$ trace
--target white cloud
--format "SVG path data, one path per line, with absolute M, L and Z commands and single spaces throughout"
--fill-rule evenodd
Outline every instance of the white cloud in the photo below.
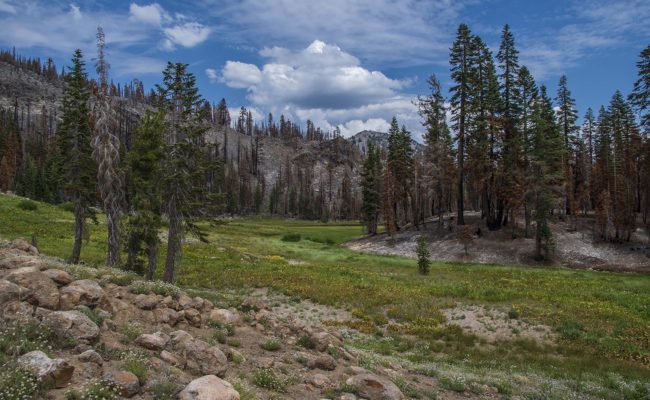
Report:
M 135 3 L 131 3 L 129 9 L 131 19 L 137 21 L 156 26 L 160 26 L 162 22 L 170 20 L 170 18 L 166 11 L 157 3 L 153 3 L 148 5 L 140 6 Z
M 211 83 L 216 83 L 219 78 L 219 74 L 217 70 L 212 68 L 209 68 L 205 69 L 206 76 L 207 76 Z
M 266 48 L 259 53 L 268 61 L 262 66 L 235 61 L 226 61 L 218 80 L 230 87 L 248 90 L 248 99 L 255 108 L 269 110 L 275 114 L 282 113 L 294 120 L 304 123 L 308 119 L 324 129 L 332 129 L 339 124 L 343 134 L 348 136 L 364 129 L 385 130 L 394 114 L 411 129 L 420 130 L 419 118 L 409 95 L 401 94 L 410 82 L 405 80 L 391 79 L 379 71 L 370 70 L 362 66 L 360 60 L 337 46 L 316 40 L 299 52 L 280 47 Z
M 5 0 L 0 0 L 0 12 L 3 12 L 12 14 L 16 14 L 16 8 L 9 2 Z
M 193 47 L 205 41 L 208 37 L 211 31 L 211 29 L 197 22 L 188 22 L 183 24 L 174 26 L 169 28 L 164 28 L 163 30 L 169 41 L 174 44 L 180 45 L 184 47 Z
M 83 17 L 79 7 L 73 4 L 70 4 L 70 14 L 75 21 L 80 21 Z

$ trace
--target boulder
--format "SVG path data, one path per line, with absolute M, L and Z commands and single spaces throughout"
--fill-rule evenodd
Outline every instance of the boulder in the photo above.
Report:
M 135 305 L 139 308 L 145 310 L 151 310 L 155 308 L 158 304 L 159 300 L 155 294 L 138 294 L 135 298 Z
M 331 371 L 335 370 L 337 366 L 337 362 L 331 355 L 324 354 L 315 358 L 309 362 L 308 366 L 311 368 L 317 368 L 323 370 Z
M 265 309 L 269 309 L 267 303 L 260 299 L 251 297 L 243 301 L 241 306 L 244 310 L 248 310 L 259 311 Z
M 6 276 L 7 280 L 27 289 L 27 291 L 25 299 L 32 304 L 38 306 L 52 310 L 57 310 L 59 306 L 59 291 L 57 286 L 51 279 L 34 267 L 23 267 L 14 270 Z
M 129 398 L 132 397 L 138 393 L 140 389 L 140 385 L 137 377 L 133 373 L 126 371 L 109 371 L 103 375 L 103 381 L 114 387 L 119 395 Z
M 13 301 L 9 301 L 2 305 L 0 309 L 0 319 L 7 321 L 30 321 L 37 322 L 33 317 L 34 311 L 34 307 L 25 302 L 15 300 Z
M 215 321 L 224 324 L 228 325 L 240 323 L 241 319 L 239 312 L 235 309 L 215 309 L 210 312 L 209 316 L 209 320 Z
M 185 365 L 185 361 L 181 357 L 174 353 L 164 350 L 160 353 L 160 359 L 161 359 L 167 363 L 177 367 L 182 367 Z
M 45 275 L 57 284 L 61 286 L 67 285 L 72 282 L 72 278 L 68 272 L 62 270 L 56 269 L 49 269 L 42 271 Z
M 91 349 L 90 349 L 83 352 L 76 357 L 82 362 L 87 362 L 94 363 L 98 365 L 102 365 L 104 361 L 101 355 L 95 351 Z
M 12 282 L 5 280 L 0 280 L 0 306 L 8 302 L 12 301 L 16 301 L 20 300 L 21 290 L 19 286 Z
M 46 354 L 41 351 L 32 351 L 21 356 L 17 361 L 19 365 L 27 370 L 37 377 L 39 381 L 49 385 L 53 385 L 56 388 L 61 388 L 66 386 L 70 382 L 75 368 L 69 364 L 66 360 L 58 358 L 54 359 L 49 358 Z
M 330 379 L 326 376 L 322 374 L 315 374 L 314 376 L 309 379 L 309 383 L 315 387 L 321 389 L 326 387 L 330 385 L 331 383 Z
M 22 267 L 32 267 L 41 270 L 47 269 L 48 267 L 47 263 L 39 257 L 28 255 L 14 255 L 0 260 L 0 269 L 10 270 Z
M 97 306 L 104 296 L 104 291 L 98 283 L 94 280 L 88 279 L 74 281 L 61 289 L 61 310 L 69 310 L 78 305 L 84 305 L 92 308 Z
M 192 307 L 192 299 L 184 293 L 181 292 L 177 297 L 177 301 L 179 308 L 184 310 L 188 309 Z
M 178 330 L 170 333 L 172 344 L 176 347 L 182 347 L 186 342 L 194 340 L 193 339 L 193 337 L 187 332 L 183 330 Z
M 54 332 L 61 338 L 69 339 L 75 341 L 86 342 L 91 343 L 96 341 L 99 337 L 100 332 L 98 326 L 84 314 L 75 310 L 73 311 L 59 311 L 53 312 L 43 318 L 42 323 Z
M 191 325 L 195 327 L 200 327 L 201 325 L 202 319 L 201 315 L 199 311 L 193 308 L 189 308 L 184 311 L 184 316 L 186 321 Z
M 343 344 L 343 342 L 335 336 L 330 333 L 326 331 L 320 331 L 310 335 L 315 345 L 316 350 L 323 352 L 327 350 L 329 346 L 337 347 L 341 347 Z
M 150 350 L 159 350 L 164 349 L 167 344 L 170 340 L 169 336 L 161 332 L 156 332 L 152 334 L 142 334 L 136 338 L 135 342 L 139 345 Z
M 173 327 L 178 322 L 179 316 L 178 312 L 171 308 L 157 308 L 153 310 L 153 314 L 155 322 L 159 324 L 167 324 Z
M 196 339 L 194 340 L 185 340 L 179 345 L 177 349 L 181 355 L 187 362 L 187 366 L 193 369 L 201 371 L 201 373 L 223 376 L 227 369 L 227 358 L 224 353 L 216 347 L 212 346 L 201 340 Z
M 361 374 L 349 378 L 346 382 L 347 385 L 355 387 L 358 391 L 358 395 L 364 398 L 375 400 L 400 400 L 404 398 L 403 394 L 395 384 L 386 379 L 377 376 L 373 374 Z
M 28 253 L 31 255 L 38 255 L 39 253 L 38 249 L 37 248 L 26 241 L 22 239 L 16 239 L 10 242 L 10 248 Z
M 178 400 L 239 400 L 240 396 L 230 383 L 219 378 L 213 375 L 207 375 L 191 381 L 178 395 Z

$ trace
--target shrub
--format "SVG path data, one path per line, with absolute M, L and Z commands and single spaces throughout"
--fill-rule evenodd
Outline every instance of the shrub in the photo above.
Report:
M 417 246 L 416 250 L 418 258 L 418 269 L 420 274 L 424 275 L 428 274 L 429 270 L 430 260 L 429 261 L 430 255 L 426 238 L 424 236 L 420 236 L 417 241 Z
M 568 340 L 576 340 L 582 337 L 584 332 L 583 326 L 579 323 L 575 321 L 567 321 L 562 323 L 559 328 L 559 332 L 562 336 L 564 338 Z
M 102 322 L 107 318 L 98 313 L 97 311 L 89 308 L 84 308 L 80 310 L 92 321 L 98 326 L 101 326 Z
M 284 392 L 286 388 L 286 383 L 278 377 L 276 375 L 272 369 L 263 368 L 259 368 L 254 371 L 253 377 L 253 382 L 256 386 L 267 389 L 279 392 Z
M 465 391 L 465 382 L 461 378 L 451 377 L 440 377 L 439 382 L 440 386 L 445 389 L 450 390 L 461 393 Z
M 241 342 L 239 339 L 235 338 L 227 338 L 226 340 L 226 344 L 233 347 L 239 347 L 241 346 Z
M 109 282 L 119 286 L 126 286 L 130 285 L 135 281 L 141 279 L 140 276 L 134 273 L 127 273 L 123 274 L 117 275 L 112 275 L 109 280 Z
M 125 325 L 122 332 L 126 340 L 126 343 L 129 343 L 133 341 L 142 333 L 141 328 L 139 325 Z
M 28 211 L 34 211 L 38 209 L 38 205 L 36 202 L 29 200 L 21 200 L 17 205 L 17 207 L 23 210 Z
M 39 389 L 37 378 L 27 371 L 21 368 L 14 366 L 8 366 L 4 365 L 0 374 L 0 398 L 4 400 L 14 400 L 31 399 Z
M 54 337 L 48 328 L 32 322 L 23 323 L 15 322 L 0 330 L 0 355 L 6 355 L 12 357 L 18 356 L 32 351 L 39 350 L 47 353 L 51 350 L 50 345 Z
M 62 210 L 73 213 L 74 211 L 75 206 L 74 203 L 70 202 L 65 202 L 58 205 L 58 207 Z
M 301 235 L 297 233 L 289 233 L 282 236 L 281 240 L 285 242 L 299 242 L 301 239 Z
M 303 335 L 298 339 L 297 344 L 305 348 L 309 349 L 313 349 L 316 347 L 316 343 L 315 343 L 310 335 Z
M 122 354 L 122 368 L 126 371 L 133 373 L 138 379 L 140 384 L 144 385 L 147 376 L 148 368 L 148 359 L 147 354 L 136 351 L 129 351 Z
M 152 293 L 163 296 L 168 296 L 177 297 L 181 290 L 176 286 L 172 284 L 160 281 L 138 281 L 133 284 L 130 289 L 131 293 L 138 294 L 147 294 Z
M 117 396 L 116 389 L 104 382 L 96 380 L 91 380 L 85 384 L 83 389 L 79 392 L 75 390 L 68 391 L 65 395 L 67 400 L 114 400 L 118 398 Z
M 279 341 L 275 339 L 271 339 L 261 344 L 261 346 L 264 350 L 271 351 L 276 351 L 280 349 L 281 345 Z
M 168 381 L 157 381 L 150 385 L 148 391 L 154 399 L 161 400 L 171 400 L 176 399 L 176 395 L 180 390 L 180 386 L 170 380 Z
M 518 319 L 520 315 L 520 313 L 518 309 L 513 306 L 508 312 L 508 318 L 511 319 Z

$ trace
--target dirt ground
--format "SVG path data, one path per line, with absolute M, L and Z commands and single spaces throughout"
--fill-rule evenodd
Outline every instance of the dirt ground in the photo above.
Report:
M 366 237 L 348 242 L 346 246 L 352 250 L 383 255 L 397 255 L 416 258 L 416 240 L 424 234 L 430 241 L 429 249 L 432 260 L 469 262 L 489 264 L 524 265 L 538 266 L 543 265 L 552 265 L 583 269 L 629 272 L 643 272 L 650 273 L 650 246 L 647 232 L 640 228 L 633 234 L 630 242 L 616 243 L 607 243 L 595 240 L 590 228 L 592 224 L 590 218 L 580 218 L 577 231 L 569 231 L 567 223 L 562 221 L 554 222 L 552 228 L 555 241 L 555 250 L 552 262 L 543 264 L 533 259 L 534 238 L 526 238 L 522 221 L 514 230 L 510 227 L 495 231 L 488 231 L 478 213 L 467 213 L 465 219 L 475 233 L 466 254 L 463 247 L 458 241 L 453 220 L 447 217 L 442 228 L 437 221 L 428 221 L 422 229 L 406 228 L 391 237 L 385 233 L 372 237 Z M 480 226 L 480 236 L 476 234 Z

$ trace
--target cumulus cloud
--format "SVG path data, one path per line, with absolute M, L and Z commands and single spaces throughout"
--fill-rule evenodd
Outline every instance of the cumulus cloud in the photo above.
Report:
M 316 40 L 300 51 L 294 51 L 281 47 L 264 48 L 259 54 L 268 61 L 262 66 L 234 61 L 227 61 L 221 70 L 219 81 L 232 88 L 248 90 L 248 99 L 255 107 L 283 113 L 304 123 L 308 119 L 325 129 L 332 129 L 339 124 L 344 135 L 350 135 L 364 129 L 386 130 L 389 120 L 395 115 L 412 128 L 419 128 L 419 124 L 415 123 L 417 113 L 411 101 L 411 97 L 401 92 L 409 85 L 409 81 L 389 78 L 382 72 L 365 68 L 358 58 L 344 51 L 338 46 Z
M 70 4 L 70 10 L 69 12 L 72 17 L 75 21 L 80 21 L 83 17 L 83 16 L 79 7 L 73 4 Z
M 131 19 L 137 21 L 156 26 L 160 26 L 163 21 L 167 21 L 171 19 L 168 14 L 158 3 L 154 3 L 147 5 L 141 6 L 135 3 L 131 3 L 129 9 Z
M 212 68 L 207 68 L 206 70 L 205 68 L 205 73 L 211 83 L 216 83 L 219 78 L 219 74 L 217 70 Z
M 0 0 L 0 12 L 15 14 L 16 12 L 16 8 L 9 2 L 4 0 Z
M 168 41 L 173 44 L 175 44 L 190 48 L 195 46 L 205 41 L 208 37 L 212 29 L 197 22 L 188 22 L 163 29 Z

